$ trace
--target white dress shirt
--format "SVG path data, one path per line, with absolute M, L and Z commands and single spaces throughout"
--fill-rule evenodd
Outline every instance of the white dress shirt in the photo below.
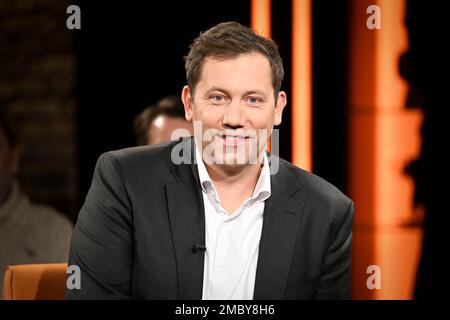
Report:
M 253 298 L 260 239 L 262 230 L 265 201 L 271 194 L 270 171 L 266 152 L 264 154 L 263 167 L 251 198 L 245 200 L 236 211 L 230 214 L 221 206 L 218 193 L 211 180 L 199 151 L 196 146 L 196 156 L 199 178 L 201 183 L 205 213 L 205 242 L 206 249 L 204 263 L 204 271 L 202 300 L 249 300 Z

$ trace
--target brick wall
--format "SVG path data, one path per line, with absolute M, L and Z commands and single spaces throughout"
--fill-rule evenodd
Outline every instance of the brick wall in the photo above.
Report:
M 75 100 L 75 56 L 73 46 L 73 31 L 66 29 L 66 9 L 70 2 L 63 0 L 0 0 L 0 108 L 5 110 L 11 121 L 20 142 L 21 160 L 19 179 L 23 188 L 33 200 L 49 204 L 59 209 L 70 216 L 74 216 L 76 196 L 76 157 L 75 122 L 74 115 L 76 107 Z

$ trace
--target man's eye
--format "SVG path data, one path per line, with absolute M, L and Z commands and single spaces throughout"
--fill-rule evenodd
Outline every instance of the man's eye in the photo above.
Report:
M 219 95 L 213 95 L 210 97 L 213 103 L 221 103 L 225 101 L 223 100 L 225 100 L 223 96 Z
M 259 98 L 257 97 L 248 97 L 248 102 L 251 104 L 257 104 L 262 102 L 263 101 Z

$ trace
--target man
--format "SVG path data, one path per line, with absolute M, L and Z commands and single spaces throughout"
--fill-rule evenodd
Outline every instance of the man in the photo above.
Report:
M 280 90 L 283 73 L 282 62 L 275 44 L 238 23 L 230 22 L 220 24 L 201 34 L 193 43 L 186 59 L 187 85 L 183 88 L 182 95 L 187 120 L 196 122 L 195 137 L 151 147 L 127 149 L 103 154 L 98 161 L 91 188 L 78 219 L 71 245 L 70 263 L 81 268 L 81 290 L 67 290 L 67 297 L 73 299 L 289 299 L 336 299 L 349 298 L 350 264 L 353 212 L 353 202 L 324 180 L 264 151 L 267 137 L 260 133 L 271 132 L 274 125 L 280 124 L 287 94 Z M 268 163 L 279 163 L 272 176 Z M 198 133 L 200 124 L 205 134 Z
M 16 140 L 10 128 L 0 113 L 0 269 L 0 288 L 2 288 L 4 268 L 9 265 L 39 263 L 68 262 L 69 246 L 72 229 L 72 224 L 63 215 L 48 207 L 31 203 L 26 195 L 22 192 L 16 179 L 14 178 L 18 171 L 19 156 Z
M 156 105 L 145 109 L 137 115 L 134 121 L 134 129 L 138 145 L 156 144 L 177 139 L 184 136 L 191 136 L 193 131 L 191 123 L 187 122 L 184 116 L 184 107 L 179 95 L 170 95 L 160 100 Z

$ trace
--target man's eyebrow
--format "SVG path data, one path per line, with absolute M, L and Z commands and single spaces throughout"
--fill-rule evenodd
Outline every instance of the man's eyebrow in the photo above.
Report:
M 266 98 L 266 95 L 264 91 L 260 90 L 249 90 L 244 92 L 244 96 L 250 95 L 254 94 L 259 95 L 265 98 Z
M 256 94 L 266 98 L 266 95 L 264 91 L 262 90 L 248 90 L 243 93 L 243 96 L 247 96 L 249 95 Z M 205 92 L 205 96 L 206 95 L 210 94 L 215 91 L 221 92 L 229 96 L 230 94 L 228 91 L 222 88 L 218 87 L 212 87 Z
M 229 91 L 228 93 L 227 90 L 224 89 L 219 87 L 213 87 L 209 89 L 205 92 L 205 95 L 208 95 L 215 91 L 218 91 L 223 93 L 227 95 L 229 95 Z

